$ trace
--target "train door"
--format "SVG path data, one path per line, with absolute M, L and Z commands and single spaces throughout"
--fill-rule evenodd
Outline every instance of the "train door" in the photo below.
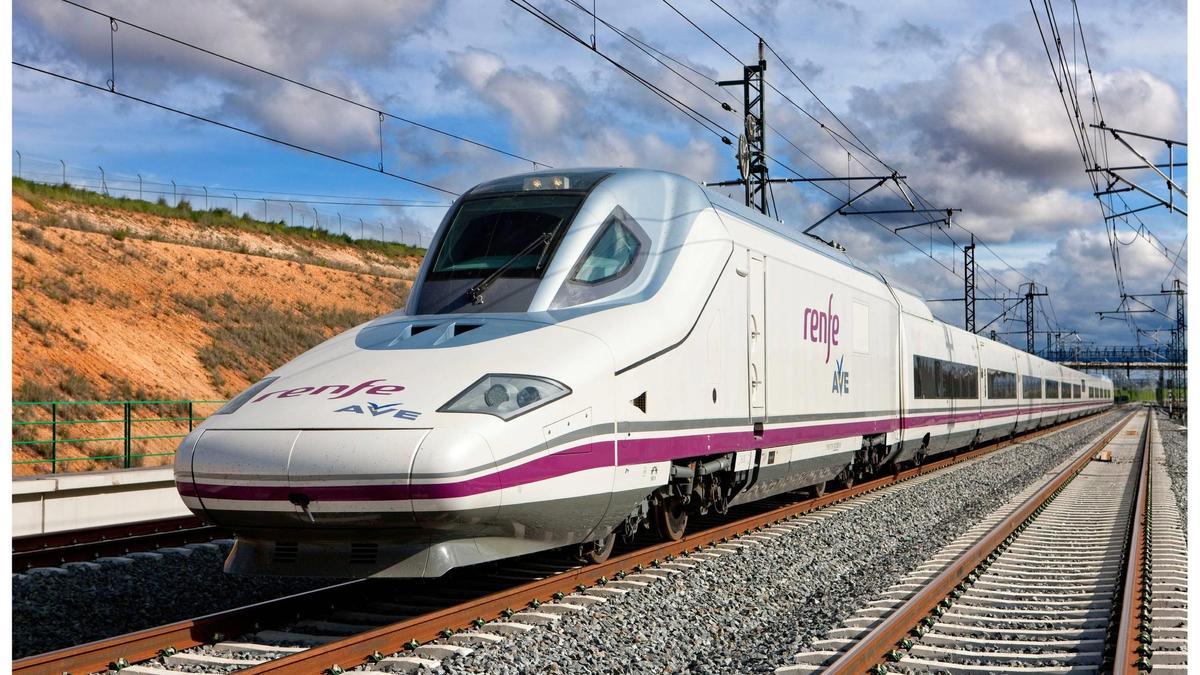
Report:
M 749 261 L 747 319 L 748 341 L 749 418 L 756 432 L 760 432 L 766 416 L 766 351 L 765 328 L 766 317 L 765 286 L 765 268 L 764 259 L 761 254 L 749 252 Z

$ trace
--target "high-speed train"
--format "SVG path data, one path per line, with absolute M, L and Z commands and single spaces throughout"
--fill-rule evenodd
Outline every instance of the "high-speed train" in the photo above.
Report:
M 681 538 L 690 516 L 785 492 L 853 481 L 883 469 L 1097 411 L 1112 404 L 1112 384 L 939 322 L 919 298 L 850 258 L 678 175 L 651 170 L 599 169 L 518 175 L 481 184 L 460 197 L 447 212 L 416 279 L 406 308 L 360 325 L 304 353 L 233 399 L 182 441 L 174 467 L 178 490 L 191 511 L 238 534 L 226 571 L 277 575 L 431 577 L 455 568 L 561 546 L 593 562 L 609 555 L 615 538 L 653 527 L 663 538 Z

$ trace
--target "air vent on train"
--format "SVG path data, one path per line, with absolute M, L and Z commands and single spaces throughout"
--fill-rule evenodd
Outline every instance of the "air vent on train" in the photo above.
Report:
M 410 331 L 409 336 L 412 337 L 431 329 L 437 326 L 437 324 L 428 324 L 424 325 L 412 325 Z
M 295 563 L 298 558 L 298 542 L 276 542 L 273 551 L 273 562 L 278 563 Z
M 483 324 L 468 324 L 455 322 L 453 329 L 453 336 L 457 337 L 458 336 L 480 327 Z
M 647 392 L 643 392 L 631 401 L 632 404 L 644 413 L 646 412 L 647 408 Z
M 350 564 L 373 564 L 377 561 L 378 553 L 378 543 L 351 543 L 349 560 Z

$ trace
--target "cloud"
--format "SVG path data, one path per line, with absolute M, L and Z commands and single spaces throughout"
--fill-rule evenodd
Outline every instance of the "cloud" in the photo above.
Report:
M 16 24 L 26 30 L 15 30 L 14 58 L 69 73 L 103 86 L 110 76 L 110 34 L 118 91 L 160 99 L 187 110 L 211 114 L 231 112 L 268 134 L 301 144 L 318 143 L 324 151 L 361 149 L 378 121 L 364 111 L 233 63 L 166 40 L 118 20 L 116 33 L 110 30 L 108 19 L 59 2 L 20 0 L 13 5 Z M 116 16 L 246 63 L 371 104 L 372 98 L 359 81 L 346 76 L 349 72 L 374 72 L 390 64 L 397 43 L 424 30 L 441 5 L 430 0 L 399 3 L 377 0 L 356 3 L 351 13 L 342 5 L 314 0 L 262 4 L 247 0 L 215 0 L 205 3 L 166 3 L 149 0 L 131 0 L 121 6 Z
M 1003 22 L 986 29 L 978 42 L 932 78 L 901 83 L 874 90 L 855 89 L 849 105 L 854 112 L 895 135 L 908 138 L 914 153 L 942 162 L 957 162 L 974 171 L 994 171 L 1041 181 L 1080 178 L 1080 158 L 1073 133 L 1041 46 L 1028 31 Z M 1183 129 L 1182 99 L 1167 82 L 1147 72 L 1135 69 L 1097 72 L 1096 83 L 1107 121 L 1131 120 L 1141 129 L 1154 129 L 1161 133 L 1178 133 Z M 1084 92 L 1091 91 L 1082 72 L 1079 84 Z
M 946 40 L 941 31 L 932 26 L 925 24 L 914 24 L 906 19 L 889 30 L 874 42 L 877 48 L 888 51 L 915 49 L 916 50 L 938 49 L 946 47 Z
M 639 116 L 663 114 L 666 103 L 620 73 L 609 73 L 614 77 L 592 85 L 593 92 L 565 69 L 557 68 L 549 76 L 528 68 L 511 66 L 500 55 L 475 48 L 451 53 L 441 75 L 445 86 L 469 91 L 472 97 L 484 102 L 512 126 L 525 152 L 535 157 L 546 157 L 557 166 L 638 166 L 676 171 L 699 180 L 712 179 L 718 163 L 718 150 L 711 142 L 689 135 L 682 141 L 668 140 L 663 134 L 637 130 L 643 124 L 629 124 L 628 115 L 635 110 Z M 643 107 L 632 106 L 630 99 L 639 101 Z M 597 85 L 603 90 L 598 96 L 594 89 Z M 670 118 L 678 125 L 678 117 Z
M 578 120 L 581 115 L 579 104 L 585 98 L 577 83 L 560 73 L 557 77 L 546 76 L 527 68 L 510 68 L 499 55 L 477 49 L 469 49 L 451 54 L 449 80 L 458 80 L 495 108 L 506 113 L 523 135 L 549 137 L 562 135 L 573 120 Z

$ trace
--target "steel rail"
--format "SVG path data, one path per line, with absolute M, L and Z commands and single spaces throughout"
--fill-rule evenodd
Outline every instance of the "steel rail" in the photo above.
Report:
M 1035 517 L 1045 503 L 1051 499 L 1061 487 L 1080 472 L 1093 458 L 1098 451 L 1105 447 L 1139 411 L 1135 410 L 1116 423 L 1066 467 L 1045 484 L 936 576 L 924 587 L 831 663 L 823 672 L 832 675 L 887 672 L 886 665 L 901 642 L 907 639 L 911 631 L 945 599 L 1024 523 Z
M 1150 493 L 1150 479 L 1152 464 L 1151 424 L 1152 410 L 1147 408 L 1146 426 L 1141 440 L 1141 464 L 1127 553 L 1125 558 L 1126 564 L 1119 615 L 1119 627 L 1116 638 L 1112 672 L 1118 674 L 1130 674 L 1143 672 L 1138 665 L 1144 665 L 1142 640 L 1149 637 L 1148 591 L 1150 584 L 1147 554 L 1149 545 Z
M 415 617 L 242 670 L 239 674 L 322 672 L 334 666 L 345 668 L 366 663 L 374 653 L 396 653 L 412 645 L 444 636 L 442 631 L 469 628 L 478 618 L 497 617 L 533 603 L 553 600 L 558 593 L 568 594 L 583 586 L 603 584 L 620 573 L 647 567 L 786 520 L 979 457 L 1012 445 L 1078 426 L 1103 411 L 1098 411 L 1070 422 L 1030 432 L 844 489 L 744 518 L 686 536 L 681 541 L 656 544 L 609 560 L 605 563 L 574 569 L 427 614 Z M 292 619 L 302 610 L 345 598 L 345 590 L 367 580 L 361 579 L 311 591 L 28 657 L 13 662 L 14 675 L 51 675 L 100 671 L 117 662 L 133 663 L 150 659 L 169 647 L 180 651 L 234 636 L 276 620 Z
M 228 530 L 207 523 L 195 516 L 177 517 L 15 537 L 13 539 L 12 566 L 15 573 L 37 567 L 55 566 L 70 562 L 83 562 L 106 556 L 119 556 L 130 552 L 209 541 L 231 535 Z

